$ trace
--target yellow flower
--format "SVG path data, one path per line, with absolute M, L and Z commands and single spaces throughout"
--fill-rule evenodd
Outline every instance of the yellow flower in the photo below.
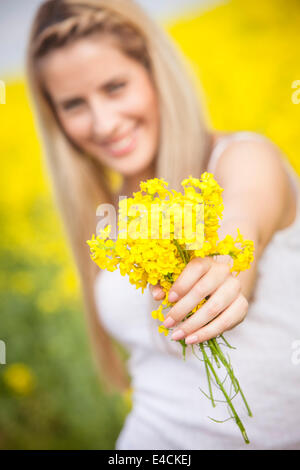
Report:
M 16 363 L 11 365 L 6 366 L 3 375 L 3 379 L 8 388 L 9 388 L 16 393 L 22 395 L 28 395 L 32 392 L 35 387 L 36 381 L 32 371 L 27 365 L 20 363 Z
M 112 271 L 119 268 L 122 275 L 127 275 L 131 284 L 144 291 L 148 284 L 155 285 L 159 283 L 167 296 L 158 308 L 152 312 L 152 318 L 164 321 L 163 309 L 172 306 L 167 300 L 169 290 L 188 262 L 195 257 L 202 257 L 218 255 L 228 255 L 232 257 L 233 261 L 232 271 L 239 272 L 248 268 L 253 258 L 253 241 L 245 240 L 239 230 L 236 239 L 229 235 L 219 242 L 218 233 L 224 207 L 222 200 L 222 189 L 215 180 L 212 174 L 204 172 L 199 180 L 190 176 L 182 181 L 183 193 L 167 189 L 168 183 L 162 179 L 154 178 L 140 183 L 140 191 L 133 193 L 133 197 L 121 200 L 119 204 L 119 215 L 118 222 L 124 231 L 119 230 L 116 242 L 108 238 L 111 230 L 110 224 L 97 237 L 93 236 L 87 242 L 90 247 L 91 258 L 100 268 Z M 203 241 L 193 244 L 196 224 L 203 223 Z M 167 335 L 169 330 L 159 324 L 158 331 Z M 194 313 L 202 306 L 201 302 L 190 314 Z M 203 213 L 199 214 L 199 203 L 203 209 Z M 153 223 L 158 230 L 153 230 Z M 181 222 L 184 229 L 180 231 Z M 180 238 L 176 237 L 180 232 Z
M 163 322 L 164 320 L 164 316 L 162 312 L 163 304 L 161 304 L 157 310 L 152 311 L 152 316 L 154 319 L 158 319 Z
M 166 337 L 168 335 L 169 331 L 167 328 L 162 325 L 159 325 L 158 328 L 159 333 L 164 333 Z

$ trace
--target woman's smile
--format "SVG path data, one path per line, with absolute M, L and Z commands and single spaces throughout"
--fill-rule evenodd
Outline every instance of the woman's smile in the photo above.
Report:
M 103 151 L 112 157 L 121 157 L 127 155 L 135 150 L 137 146 L 138 140 L 138 132 L 139 126 L 135 126 L 130 132 L 114 138 L 104 143 L 100 144 L 103 149 Z

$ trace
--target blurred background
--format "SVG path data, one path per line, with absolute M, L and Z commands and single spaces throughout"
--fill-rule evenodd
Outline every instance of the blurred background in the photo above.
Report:
M 1 0 L 0 8 L 0 90 L 6 89 L 5 104 L 0 104 L 0 149 L 1 155 L 0 190 L 0 264 L 0 347 L 0 449 L 112 449 L 130 406 L 130 395 L 106 394 L 92 364 L 81 299 L 73 263 L 51 195 L 31 114 L 24 75 L 23 59 L 29 26 L 40 0 Z M 300 0 L 229 1 L 187 0 L 138 0 L 171 35 L 190 63 L 204 91 L 204 103 L 211 126 L 223 131 L 252 130 L 265 134 L 278 144 L 295 169 L 300 175 L 300 92 L 300 81 L 299 45 L 300 41 Z

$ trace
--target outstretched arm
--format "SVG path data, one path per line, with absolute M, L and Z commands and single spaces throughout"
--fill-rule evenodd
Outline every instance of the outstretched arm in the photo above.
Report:
M 285 209 L 291 206 L 292 198 L 290 185 L 278 148 L 268 140 L 264 141 L 252 141 L 234 142 L 228 146 L 218 161 L 214 176 L 223 189 L 224 212 L 219 231 L 220 240 L 228 233 L 236 238 L 238 227 L 245 238 L 253 240 L 255 249 L 254 260 L 250 269 L 241 273 L 236 277 L 230 273 L 229 257 L 220 257 L 214 260 L 210 258 L 197 258 L 188 263 L 169 291 L 174 293 L 174 300 L 169 296 L 169 300 L 177 302 L 170 310 L 165 320 L 165 327 L 175 328 L 171 338 L 177 340 L 185 338 L 187 343 L 201 342 L 217 336 L 239 324 L 245 318 L 256 278 L 258 262 L 263 252 L 276 230 L 283 228 L 290 223 L 291 213 Z M 209 294 L 209 299 L 196 313 L 178 325 L 192 309 L 197 306 Z M 163 299 L 164 293 L 156 287 L 152 289 L 156 299 Z

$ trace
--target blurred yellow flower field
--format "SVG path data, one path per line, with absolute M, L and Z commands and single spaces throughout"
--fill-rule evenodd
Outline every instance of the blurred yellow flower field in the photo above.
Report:
M 103 448 L 112 448 L 130 405 L 130 393 L 123 396 L 106 396 L 99 384 L 91 362 L 79 288 L 73 263 L 58 215 L 55 209 L 28 100 L 24 78 L 7 82 L 6 105 L 0 105 L 0 146 L 1 150 L 0 195 L 0 257 L 2 269 L 0 276 L 1 314 L 0 339 L 6 342 L 7 365 L 0 365 L 0 448 Z M 292 102 L 293 82 L 300 79 L 299 45 L 300 41 L 300 5 L 298 0 L 272 0 L 245 2 L 241 0 L 233 0 L 201 14 L 197 11 L 165 26 L 182 51 L 201 85 L 199 92 L 204 102 L 209 122 L 218 130 L 251 130 L 264 133 L 278 145 L 300 175 L 299 137 L 300 105 Z
M 167 25 L 169 31 L 189 61 L 192 69 L 202 84 L 210 121 L 216 129 L 232 131 L 239 130 L 251 130 L 263 133 L 279 145 L 296 170 L 300 173 L 299 139 L 300 105 L 293 104 L 292 95 L 295 91 L 292 87 L 293 82 L 300 79 L 300 63 L 297 57 L 297 46 L 300 36 L 300 6 L 298 0 L 271 0 L 246 2 L 241 0 L 232 0 L 202 15 L 188 15 L 180 21 Z

